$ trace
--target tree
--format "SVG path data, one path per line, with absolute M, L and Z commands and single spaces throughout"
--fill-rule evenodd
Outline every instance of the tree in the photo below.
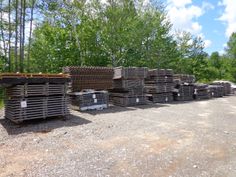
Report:
M 236 59 L 236 32 L 234 32 L 230 37 L 228 43 L 227 41 L 227 46 L 226 51 L 230 58 L 232 58 Z

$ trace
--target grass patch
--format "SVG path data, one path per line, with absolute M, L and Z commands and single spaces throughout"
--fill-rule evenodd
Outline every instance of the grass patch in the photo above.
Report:
M 3 100 L 0 100 L 0 108 L 3 108 L 4 106 Z

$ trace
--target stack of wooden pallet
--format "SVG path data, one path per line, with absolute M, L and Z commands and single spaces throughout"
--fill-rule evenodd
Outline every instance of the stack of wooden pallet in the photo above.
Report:
M 189 101 L 193 100 L 194 88 L 193 84 L 195 81 L 195 76 L 191 75 L 181 74 L 175 74 L 174 76 L 174 80 L 175 88 L 173 92 L 174 100 L 179 101 Z
M 113 87 L 114 88 L 110 90 L 110 98 L 114 105 L 125 106 L 133 106 L 137 105 L 144 104 L 146 103 L 146 99 L 144 93 L 144 80 L 147 76 L 147 73 L 148 69 L 146 68 L 128 67 L 130 68 L 119 67 L 114 69 Z
M 195 83 L 194 86 L 194 99 L 198 100 L 207 99 L 211 98 L 211 94 L 208 89 L 208 85 L 207 84 Z
M 146 95 L 149 101 L 151 101 L 155 103 L 162 103 L 169 102 L 173 101 L 173 93 L 172 95 L 173 87 L 173 70 L 169 69 L 154 69 L 148 71 L 148 75 L 146 79 L 145 80 L 145 89 Z
M 71 108 L 75 110 L 85 111 L 88 110 L 100 110 L 104 109 L 108 107 L 108 100 L 109 102 L 108 92 L 106 91 L 85 90 L 84 90 L 83 92 L 77 92 L 69 93 L 71 101 Z
M 5 87 L 6 91 L 5 110 L 5 117 L 17 123 L 25 120 L 51 117 L 60 116 L 67 116 L 69 113 L 68 105 L 69 103 L 68 97 L 66 95 L 69 80 L 69 76 L 65 75 L 31 74 L 1 74 L 0 79 L 1 85 Z
M 83 67 L 71 66 L 67 66 L 69 67 L 64 67 L 63 70 L 64 73 L 70 74 L 71 78 L 71 91 L 74 92 L 79 92 L 85 89 L 103 90 L 107 90 L 112 88 L 113 74 L 113 68 L 105 67 Z
M 210 95 L 212 98 L 223 97 L 224 95 L 224 89 L 222 85 L 214 85 L 210 84 L 208 87 L 208 92 L 209 90 Z

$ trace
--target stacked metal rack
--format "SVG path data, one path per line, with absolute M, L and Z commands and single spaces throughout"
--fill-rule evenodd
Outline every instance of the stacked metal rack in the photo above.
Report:
M 223 97 L 224 95 L 224 90 L 223 86 L 219 85 L 211 85 L 211 83 L 208 87 L 208 90 L 210 94 L 211 98 Z
M 208 85 L 207 84 L 195 83 L 194 86 L 194 99 L 198 100 L 207 99 L 211 98 L 211 97 L 210 93 L 208 89 Z
M 145 80 L 145 89 L 146 95 L 149 101 L 151 101 L 155 103 L 162 103 L 169 102 L 173 101 L 173 93 L 172 95 L 173 87 L 173 70 L 169 69 L 154 69 L 148 71 L 148 75 L 146 79 Z
M 131 67 L 127 68 L 122 67 L 118 67 L 114 69 L 113 87 L 114 88 L 110 90 L 110 96 L 111 100 L 114 105 L 125 106 L 133 106 L 137 105 L 146 104 L 146 99 L 144 93 L 144 79 L 147 77 L 148 69 L 146 68 Z
M 69 93 L 71 101 L 71 108 L 75 110 L 85 111 L 88 110 L 101 110 L 107 108 L 109 103 L 109 99 L 108 92 L 106 91 L 85 90 L 84 90 L 83 92 L 77 92 Z
M 71 77 L 71 91 L 74 92 L 79 92 L 86 89 L 103 90 L 107 90 L 112 88 L 113 74 L 113 68 L 105 67 L 82 67 L 72 66 L 68 66 L 63 68 L 63 72 L 70 75 Z
M 174 100 L 177 101 L 189 101 L 193 100 L 194 88 L 193 84 L 195 81 L 195 76 L 191 75 L 181 74 L 175 74 L 174 77 L 175 88 L 173 92 Z
M 108 94 L 107 90 L 112 88 L 113 80 L 113 74 L 114 76 L 113 68 L 105 67 L 85 67 L 69 66 L 63 68 L 63 72 L 71 75 L 71 93 L 69 93 L 69 95 L 71 99 L 71 108 L 77 110 L 85 111 L 86 110 L 94 110 L 103 109 L 108 107 Z
M 223 95 L 226 96 L 231 94 L 231 84 L 229 82 L 225 81 L 216 81 L 211 84 L 213 85 L 218 85 L 223 87 Z
M 68 75 L 58 74 L 59 75 L 53 74 L 0 74 L 0 84 L 4 87 L 6 91 L 5 106 L 5 117 L 10 120 L 17 123 L 21 122 L 25 120 L 45 118 L 50 117 L 63 116 L 67 116 L 69 113 L 68 105 L 70 101 L 66 95 L 68 84 L 70 80 Z

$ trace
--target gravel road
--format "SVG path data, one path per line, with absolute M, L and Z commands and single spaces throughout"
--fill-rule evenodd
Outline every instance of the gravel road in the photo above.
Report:
M 36 177 L 56 176 L 69 177 L 88 176 L 86 177 L 120 176 L 145 177 L 149 176 L 172 177 L 198 177 L 202 176 L 207 177 L 236 177 L 236 96 L 231 96 L 222 98 L 202 101 L 182 103 L 146 105 L 134 108 L 129 108 L 113 107 L 109 109 L 101 111 L 94 111 L 83 113 L 72 111 L 72 114 L 68 120 L 58 119 L 39 120 L 26 122 L 20 125 L 16 125 L 7 120 L 3 119 L 3 110 L 0 110 L 0 176 L 14 176 L 21 177 L 25 176 Z

